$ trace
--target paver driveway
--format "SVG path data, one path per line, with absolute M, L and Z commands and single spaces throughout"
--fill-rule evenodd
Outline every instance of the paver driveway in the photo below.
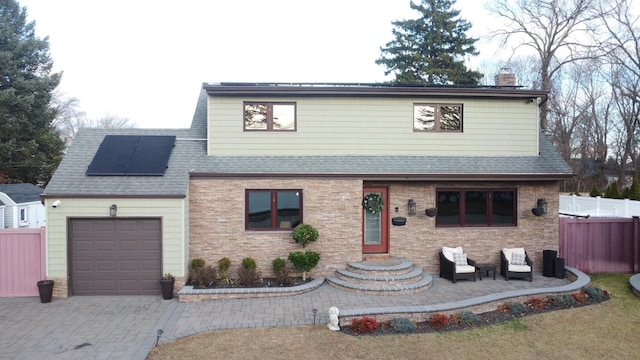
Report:
M 155 343 L 154 328 L 169 306 L 176 304 L 175 300 L 167 301 L 158 296 L 78 296 L 65 299 L 55 299 L 49 303 L 41 303 L 39 298 L 0 298 L 0 359 L 144 359 Z

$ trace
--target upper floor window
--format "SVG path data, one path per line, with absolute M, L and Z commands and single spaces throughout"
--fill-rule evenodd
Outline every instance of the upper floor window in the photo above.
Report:
M 516 190 L 512 189 L 499 189 L 494 190 L 478 189 L 455 190 L 437 190 L 437 203 L 438 209 L 436 223 L 439 226 L 517 226 L 517 207 Z
M 302 222 L 302 190 L 246 190 L 245 223 L 246 230 L 291 230 L 296 226 Z
M 296 131 L 296 103 L 258 102 L 244 102 L 244 130 L 249 131 Z
M 413 120 L 414 131 L 457 132 L 462 132 L 462 104 L 414 104 L 414 113 Z

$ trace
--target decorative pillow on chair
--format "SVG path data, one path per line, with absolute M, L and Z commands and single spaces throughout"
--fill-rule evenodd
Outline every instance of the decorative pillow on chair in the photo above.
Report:
M 454 261 L 456 266 L 461 266 L 468 265 L 467 257 L 466 253 L 453 253 Z
M 517 253 L 513 252 L 512 255 L 511 259 L 510 264 L 515 265 L 527 265 L 526 260 L 526 256 L 525 254 Z

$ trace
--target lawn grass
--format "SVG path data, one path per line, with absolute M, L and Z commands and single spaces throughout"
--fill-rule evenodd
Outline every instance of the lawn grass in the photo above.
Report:
M 591 276 L 594 284 L 609 291 L 612 295 L 610 300 L 596 305 L 556 311 L 530 316 L 483 328 L 443 333 L 357 337 L 331 331 L 323 326 L 305 326 L 214 331 L 182 339 L 158 346 L 149 355 L 148 360 L 175 359 L 264 359 L 426 359 L 435 357 L 474 359 L 616 359 L 640 359 L 640 299 L 630 291 L 628 282 L 630 275 L 611 274 Z

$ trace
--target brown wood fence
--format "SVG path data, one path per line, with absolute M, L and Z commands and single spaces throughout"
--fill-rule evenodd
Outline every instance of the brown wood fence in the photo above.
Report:
M 560 218 L 559 251 L 559 256 L 565 258 L 565 263 L 586 273 L 640 273 L 640 221 L 638 217 L 629 218 Z
M 0 297 L 9 297 L 38 296 L 37 281 L 45 279 L 46 270 L 45 267 L 45 227 L 38 229 L 0 229 Z

